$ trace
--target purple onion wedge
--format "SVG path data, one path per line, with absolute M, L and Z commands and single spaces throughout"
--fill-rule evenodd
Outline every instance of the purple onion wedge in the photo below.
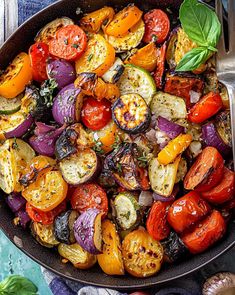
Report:
M 13 193 L 9 195 L 6 198 L 6 202 L 7 204 L 10 208 L 13 213 L 15 213 L 21 209 L 25 207 L 26 201 L 19 193 Z
M 34 120 L 30 113 L 27 118 L 19 125 L 13 130 L 10 131 L 5 134 L 6 139 L 11 138 L 15 137 L 18 138 L 24 135 L 29 129 L 33 123 Z
M 102 241 L 101 224 L 101 220 L 102 214 L 99 210 L 94 208 L 95 209 L 89 209 L 80 215 L 77 219 L 74 224 L 74 235 L 77 242 L 83 249 L 92 254 L 98 254 L 102 253 Z
M 159 116 L 157 120 L 157 125 L 160 130 L 164 132 L 172 139 L 173 139 L 179 135 L 179 134 L 184 133 L 184 127 L 177 124 L 161 116 Z

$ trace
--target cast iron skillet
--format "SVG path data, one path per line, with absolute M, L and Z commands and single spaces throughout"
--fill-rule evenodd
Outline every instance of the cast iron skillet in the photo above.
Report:
M 218 243 L 212 248 L 204 253 L 193 257 L 177 264 L 169 265 L 164 265 L 159 273 L 152 277 L 143 279 L 131 277 L 127 275 L 122 277 L 113 277 L 105 275 L 98 266 L 94 267 L 89 270 L 80 270 L 75 268 L 69 263 L 63 264 L 58 254 L 54 251 L 41 246 L 33 238 L 29 232 L 13 225 L 12 220 L 13 216 L 7 207 L 2 196 L 0 198 L 0 227 L 12 242 L 27 255 L 40 264 L 61 276 L 77 281 L 93 285 L 118 289 L 136 289 L 164 283 L 187 274 L 199 268 L 208 263 L 223 253 L 235 244 L 235 223 L 231 222 L 228 228 L 227 233 L 223 240 Z M 20 51 L 27 50 L 38 30 L 50 21 L 58 17 L 65 16 L 71 17 L 76 21 L 78 18 L 76 11 L 79 6 L 83 12 L 87 12 L 98 9 L 106 5 L 111 5 L 115 7 L 119 7 L 128 3 L 128 1 L 122 0 L 79 0 L 63 0 L 57 2 L 45 9 L 35 15 L 20 27 L 6 42 L 0 50 L 0 69 L 5 68 L 8 64 Z M 141 9 L 146 10 L 157 6 L 164 7 L 166 0 L 148 0 L 142 1 L 139 0 L 130 2 L 135 2 Z M 179 0 L 171 0 L 175 5 Z

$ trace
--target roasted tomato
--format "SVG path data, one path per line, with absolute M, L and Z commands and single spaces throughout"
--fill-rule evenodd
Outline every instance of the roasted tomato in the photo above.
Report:
M 125 268 L 127 272 L 134 276 L 139 277 L 146 277 L 150 276 L 154 274 L 160 270 L 163 258 L 163 250 L 161 244 L 157 241 L 152 238 L 148 233 L 148 232 L 142 229 L 138 229 L 133 231 L 126 236 L 123 241 L 122 246 L 122 251 L 124 263 Z
M 73 209 L 77 210 L 81 213 L 85 212 L 87 209 L 92 208 L 96 208 L 103 212 L 104 213 L 103 218 L 106 214 L 107 216 L 108 208 L 108 201 L 106 193 L 99 185 L 92 183 L 88 184 L 82 184 L 77 187 L 73 193 L 73 194 L 71 198 L 71 204 Z
M 183 77 L 175 75 L 169 74 L 169 72 L 166 76 L 166 80 L 164 90 L 166 92 L 173 95 L 184 98 L 186 103 L 187 107 L 191 107 L 190 96 L 190 91 L 198 92 L 200 96 L 201 95 L 203 90 L 204 85 L 203 81 L 196 76 L 194 77 Z
M 87 45 L 87 38 L 85 33 L 79 26 L 75 25 L 68 25 L 64 27 L 63 27 L 56 32 L 56 36 L 49 44 L 49 51 L 52 55 L 69 61 L 73 61 L 79 58 L 85 50 Z
M 29 55 L 30 57 L 33 74 L 33 80 L 40 82 L 42 82 L 47 79 L 48 79 L 46 68 L 46 63 L 49 56 L 49 47 L 47 44 L 40 42 L 39 42 L 32 45 L 29 50 Z
M 109 24 L 112 20 L 115 14 L 114 9 L 111 7 L 103 7 L 103 8 L 87 14 L 80 20 L 80 26 L 86 31 L 93 33 L 98 33 L 102 26 L 103 30 L 105 30 L 105 29 Z
M 231 171 L 225 167 L 223 173 L 223 177 L 220 183 L 215 187 L 208 191 L 202 192 L 201 194 L 203 198 L 210 202 L 214 204 L 221 204 L 233 198 L 235 191 L 235 173 Z
M 46 212 L 50 211 L 56 207 L 66 198 L 68 186 L 62 177 L 61 173 L 58 171 L 47 171 L 49 172 L 41 173 L 40 175 L 35 182 L 34 182 L 22 191 L 22 196 L 34 207 L 42 211 Z
M 147 219 L 146 226 L 148 233 L 156 240 L 162 240 L 168 237 L 169 233 L 170 233 L 170 229 L 169 225 L 167 221 L 167 213 L 170 206 L 171 202 L 164 202 L 156 201 L 152 206 Z
M 176 200 L 171 206 L 168 211 L 167 219 L 169 223 L 174 230 L 179 233 L 181 233 L 191 226 L 199 221 L 204 217 L 210 212 L 210 206 L 200 197 L 198 193 L 194 192 L 190 192 L 184 196 L 179 199 Z
M 154 77 L 156 85 L 158 89 L 162 89 L 163 85 L 163 78 L 165 67 L 166 51 L 167 45 L 166 47 L 166 42 L 159 48 L 157 48 L 157 59 L 156 68 L 154 73 Z
M 200 253 L 204 251 L 214 244 L 217 241 L 222 238 L 226 230 L 226 225 L 224 220 L 220 212 L 214 210 L 208 217 L 198 224 L 192 232 L 184 234 L 182 237 L 182 240 L 191 253 L 195 254 Z
M 191 122 L 196 123 L 198 124 L 203 122 L 213 116 L 221 109 L 223 105 L 221 97 L 219 93 L 215 93 L 211 92 L 206 95 L 191 108 L 188 115 L 188 120 Z
M 194 163 L 186 175 L 184 182 L 184 189 L 191 190 L 195 189 L 201 192 L 210 190 L 220 182 L 223 176 L 224 161 L 222 157 L 215 147 L 206 147 L 199 155 Z
M 104 99 L 102 101 L 98 101 L 95 99 L 91 97 L 87 97 L 85 100 L 82 108 L 81 117 L 83 124 L 88 128 L 92 130 L 99 130 L 109 123 L 112 117 L 111 106 L 110 102 Z
M 6 98 L 14 98 L 22 92 L 24 91 L 25 87 L 32 79 L 32 70 L 29 56 L 25 53 L 23 52 L 16 56 L 16 57 L 12 62 L 7 68 L 5 72 L 0 76 L 0 95 Z
M 47 225 L 52 224 L 56 216 L 57 216 L 62 212 L 66 210 L 66 201 L 64 201 L 56 207 L 50 211 L 46 212 L 41 211 L 35 208 L 29 203 L 26 204 L 26 211 L 31 219 L 35 222 L 39 222 L 45 225 Z
M 142 14 L 142 11 L 138 9 L 139 8 L 132 4 L 126 7 L 115 15 L 113 20 L 111 22 L 105 29 L 105 33 L 112 36 L 116 37 L 120 37 L 125 36 L 128 32 L 128 30 L 132 28 L 141 18 Z
M 109 151 L 113 150 L 113 146 L 115 142 L 117 130 L 117 126 L 112 119 L 105 127 L 94 133 L 94 139 L 100 142 L 101 144 L 101 149 L 106 153 L 111 152 Z
M 146 43 L 155 42 L 160 43 L 158 44 L 163 43 L 166 39 L 169 33 L 170 27 L 170 21 L 166 13 L 159 9 L 153 9 L 145 14 L 144 16 L 145 28 L 145 34 L 143 40 Z

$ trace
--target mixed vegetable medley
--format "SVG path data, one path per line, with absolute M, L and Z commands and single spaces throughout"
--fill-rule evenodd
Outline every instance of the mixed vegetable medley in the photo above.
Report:
M 203 252 L 224 236 L 235 205 L 234 190 L 235 175 L 233 171 L 229 104 L 226 90 L 217 80 L 215 69 L 216 44 L 220 35 L 221 26 L 214 12 L 196 0 L 185 0 L 181 6 L 179 16 L 169 9 L 143 11 L 132 3 L 118 12 L 111 7 L 105 7 L 84 15 L 76 21 L 66 17 L 56 19 L 46 25 L 35 37 L 35 42 L 28 51 L 19 53 L 0 77 L 0 187 L 7 195 L 5 200 L 15 215 L 14 222 L 24 227 L 29 226 L 33 236 L 43 246 L 57 249 L 64 263 L 70 262 L 79 269 L 88 269 L 97 263 L 107 275 L 123 275 L 127 273 L 137 277 L 148 277 L 159 271 L 163 263 L 174 263 L 191 255 Z

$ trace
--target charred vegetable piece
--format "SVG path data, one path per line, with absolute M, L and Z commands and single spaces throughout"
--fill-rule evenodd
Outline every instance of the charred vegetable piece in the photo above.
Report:
M 77 242 L 83 249 L 92 254 L 100 254 L 102 251 L 102 235 L 101 222 L 101 218 L 103 214 L 99 210 L 94 208 L 95 209 L 89 209 L 80 215 L 77 219 L 74 224 L 74 232 L 75 238 Z
M 164 89 L 164 91 L 170 94 L 175 95 L 179 97 L 184 98 L 186 103 L 187 107 L 190 107 L 191 104 L 190 99 L 190 91 L 198 92 L 200 96 L 201 95 L 203 90 L 204 84 L 202 80 L 197 77 L 186 77 L 174 75 L 168 73 L 166 76 L 166 81 Z
M 173 190 L 176 178 L 178 168 L 180 160 L 179 156 L 172 164 L 164 165 L 160 164 L 157 159 L 157 158 L 152 159 L 149 164 L 149 176 L 151 187 L 154 192 L 158 194 L 166 197 L 170 196 Z
M 35 38 L 35 42 L 43 42 L 47 44 L 55 37 L 57 31 L 61 28 L 65 26 L 70 25 L 74 23 L 71 19 L 67 17 L 62 17 L 64 18 L 58 18 L 49 23 L 42 28 L 38 33 Z
M 116 216 L 115 218 L 119 226 L 124 230 L 132 229 L 137 227 L 141 220 L 141 216 L 140 207 L 136 198 L 135 195 L 132 194 L 128 192 L 124 192 L 119 194 L 115 197 L 113 204 L 113 208 Z
M 125 65 L 125 70 L 117 84 L 120 90 L 121 95 L 132 93 L 139 94 L 146 102 L 149 105 L 152 99 L 152 98 L 156 91 L 156 86 L 154 81 L 152 77 L 149 72 L 139 67 L 130 64 L 126 64 L 128 65 Z
M 157 48 L 157 63 L 156 68 L 154 73 L 154 77 L 156 85 L 158 89 L 162 89 L 163 87 L 163 79 L 165 68 L 166 50 L 166 42 L 159 48 Z
M 176 233 L 172 231 L 168 237 L 168 238 L 162 241 L 161 243 L 163 247 L 164 253 L 164 261 L 168 262 L 169 263 L 173 263 L 184 259 L 186 254 L 187 256 L 188 251 L 184 244 L 177 234 Z
M 66 212 L 64 212 L 58 216 L 56 218 L 54 222 L 54 234 L 56 238 L 59 242 L 67 244 L 71 244 L 75 243 L 74 231 L 73 228 L 75 220 L 78 218 L 78 212 L 74 210 L 70 210 Z
M 144 34 L 145 29 L 144 24 L 144 23 L 141 19 L 137 24 L 133 26 L 125 36 L 121 37 L 115 37 L 110 35 L 110 36 L 106 34 L 105 37 L 108 42 L 112 45 L 116 52 L 117 53 L 124 52 L 132 49 L 137 47 L 140 44 Z
M 168 64 L 170 69 L 172 69 L 176 67 L 175 55 L 175 51 L 178 38 L 178 33 L 179 27 L 175 27 L 171 32 L 167 43 L 166 58 L 166 60 Z
M 16 97 L 12 99 L 8 99 L 4 97 L 1 96 L 0 99 L 0 115 L 8 115 L 13 114 L 19 111 L 21 107 L 21 102 L 23 95 L 21 94 Z
M 77 149 L 84 149 L 93 145 L 93 141 L 91 135 L 86 132 L 83 127 L 80 123 L 76 123 L 66 128 L 56 142 L 55 151 L 56 158 L 60 161 L 61 160 L 75 153 L 76 153 Z
M 123 241 L 122 246 L 122 251 L 125 269 L 127 272 L 136 277 L 146 277 L 150 276 L 154 274 L 160 270 L 163 258 L 163 249 L 160 243 L 152 238 L 144 229 L 139 229 L 133 231 L 126 236 Z
M 216 116 L 216 121 L 215 125 L 218 133 L 221 138 L 224 142 L 226 144 L 231 147 L 232 146 L 232 142 L 231 125 L 230 113 L 229 111 L 225 111 L 220 113 Z
M 112 107 L 112 114 L 114 122 L 118 125 L 119 128 L 128 133 L 136 134 L 137 133 L 144 132 L 149 126 L 151 117 L 149 108 L 144 99 L 140 95 L 132 93 L 133 94 L 129 94 L 123 95 L 118 99 L 114 103 Z
M 60 160 L 59 166 L 64 179 L 66 180 L 66 182 L 72 185 L 77 185 L 85 182 L 92 179 L 93 178 L 99 173 L 100 167 L 99 159 L 97 157 L 96 153 L 91 149 L 88 148 L 83 150 L 79 150 L 74 154 L 70 155 L 69 157 L 65 158 L 61 161 Z
M 85 31 L 93 33 L 98 33 L 101 28 L 104 30 L 109 24 L 112 20 L 115 14 L 114 9 L 111 7 L 106 7 L 106 6 L 102 8 L 93 12 L 86 14 L 80 21 L 80 25 Z
M 139 190 L 137 189 L 147 190 L 149 189 L 149 185 L 148 181 L 147 170 L 139 166 L 138 161 L 140 154 L 136 144 L 129 143 L 121 144 L 119 148 L 115 150 L 110 154 L 106 157 L 104 165 L 106 169 L 107 169 L 111 172 L 117 183 L 125 189 L 130 190 Z
M 109 275 L 123 275 L 124 273 L 124 266 L 122 258 L 121 247 L 120 239 L 115 226 L 110 220 L 104 220 L 102 223 L 102 233 L 103 249 L 103 253 L 97 256 L 98 262 L 100 266 L 105 273 Z
M 92 267 L 96 262 L 96 256 L 93 255 L 84 250 L 80 245 L 76 243 L 71 245 L 69 245 L 61 243 L 58 247 L 58 251 L 61 256 L 66 259 L 70 261 L 74 266 L 75 267 L 81 269 L 88 269 Z
M 182 98 L 162 92 L 159 91 L 154 95 L 150 106 L 151 110 L 151 111 L 156 117 L 161 116 L 167 119 L 185 119 L 187 116 L 186 104 Z
M 43 225 L 42 223 L 36 222 L 32 222 L 31 225 L 31 230 L 32 234 L 37 241 L 43 246 L 48 248 L 52 248 L 58 245 L 59 243 L 59 242 L 54 235 L 54 229 L 53 224 L 47 225 Z
M 114 63 L 102 77 L 103 80 L 108 83 L 117 83 L 123 73 L 125 68 L 123 63 L 121 59 L 118 57 L 117 57 Z

